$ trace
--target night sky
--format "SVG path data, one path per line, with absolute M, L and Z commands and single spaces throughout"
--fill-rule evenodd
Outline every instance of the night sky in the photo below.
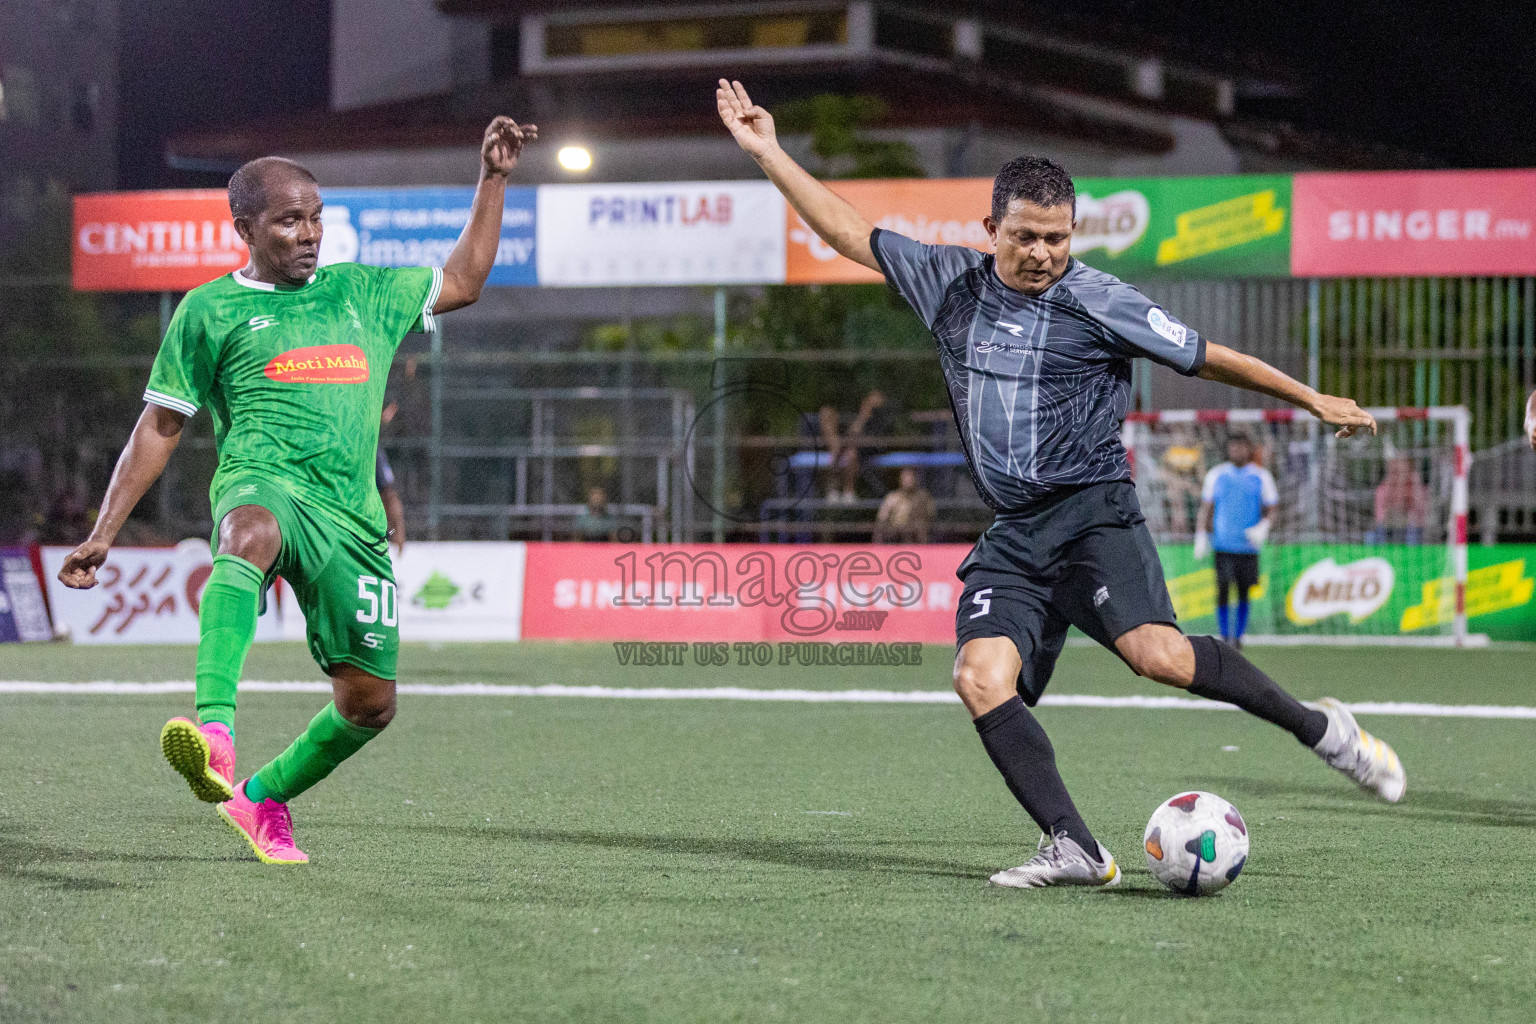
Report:
M 1061 23 L 1090 39 L 1108 22 L 1118 43 L 1150 36 L 1169 54 L 1186 46 L 1194 64 L 1207 54 L 1272 69 L 1303 85 L 1302 97 L 1244 101 L 1241 111 L 1423 153 L 1445 166 L 1536 166 L 1536 77 L 1532 70 L 1536 5 L 1478 0 L 1451 2 L 1304 0 L 1293 3 L 1257 3 L 1250 0 L 1090 0 L 1049 6 L 998 0 L 1012 11 L 1037 9 L 1043 21 Z M 240 4 L 139 0 L 123 9 L 121 184 L 128 188 L 221 184 L 220 175 L 173 171 L 163 164 L 164 139 L 179 132 L 223 126 L 327 104 L 329 5 L 301 0 L 241 0 Z
M 306 110 L 326 107 L 329 95 L 329 4 L 312 0 L 135 0 L 121 5 L 120 96 L 122 127 L 120 137 L 120 185 L 124 188 L 222 186 L 229 175 L 180 172 L 165 167 L 164 140 L 182 132 L 216 128 L 279 115 L 286 110 Z
M 1536 5 L 1519 1 L 1463 0 L 1430 3 L 1425 0 L 1300 0 L 1296 2 L 1255 2 L 1251 0 L 1082 0 L 1051 9 L 1071 12 L 1075 23 L 1108 17 L 1170 41 L 1186 40 L 1198 52 L 1259 59 L 1308 83 L 1307 94 L 1300 99 L 1249 105 L 1250 111 L 1423 153 L 1448 166 L 1528 166 L 1536 164 L 1536 76 L 1533 72 Z

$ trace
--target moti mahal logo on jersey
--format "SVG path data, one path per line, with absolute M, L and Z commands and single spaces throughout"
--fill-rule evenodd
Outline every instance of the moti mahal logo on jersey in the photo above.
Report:
M 358 346 L 350 344 L 336 344 L 301 348 L 288 351 L 272 359 L 264 369 L 265 376 L 275 381 L 287 383 L 353 383 L 366 382 L 369 378 L 369 367 L 366 355 Z

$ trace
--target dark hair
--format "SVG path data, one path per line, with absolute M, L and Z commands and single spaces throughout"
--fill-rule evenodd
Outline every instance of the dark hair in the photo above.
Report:
M 1060 165 L 1047 158 L 1035 156 L 1023 156 L 1011 160 L 1000 169 L 994 180 L 991 216 L 995 222 L 1001 222 L 1013 199 L 1022 199 L 1042 207 L 1050 207 L 1071 204 L 1075 219 L 1075 188 L 1069 175 Z
M 311 183 L 318 184 L 313 174 L 300 164 L 282 157 L 268 156 L 251 160 L 240 167 L 231 177 L 228 184 L 229 204 L 233 218 L 253 218 L 259 216 L 266 207 L 268 184 L 286 175 L 296 176 Z

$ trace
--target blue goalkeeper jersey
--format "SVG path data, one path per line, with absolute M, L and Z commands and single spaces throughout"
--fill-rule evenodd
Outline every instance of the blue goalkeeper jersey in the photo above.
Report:
M 1257 554 L 1258 548 L 1249 541 L 1245 531 L 1258 524 L 1270 508 L 1278 504 L 1278 491 L 1273 477 L 1266 469 L 1254 463 L 1236 466 L 1230 462 L 1224 462 L 1207 472 L 1202 490 L 1202 499 L 1213 506 L 1211 541 L 1212 549 L 1218 552 L 1237 554 Z

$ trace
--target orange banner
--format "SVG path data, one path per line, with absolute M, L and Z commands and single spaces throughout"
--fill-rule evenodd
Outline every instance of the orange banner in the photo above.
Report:
M 221 189 L 84 194 L 74 198 L 72 285 L 78 291 L 187 291 L 246 264 L 248 251 L 233 227 L 226 192 Z
M 992 180 L 984 178 L 833 181 L 827 184 L 877 227 L 892 230 L 929 244 L 960 244 L 991 252 L 982 220 L 990 211 Z M 839 256 L 812 232 L 792 208 L 787 207 L 786 284 L 879 282 L 881 275 Z

